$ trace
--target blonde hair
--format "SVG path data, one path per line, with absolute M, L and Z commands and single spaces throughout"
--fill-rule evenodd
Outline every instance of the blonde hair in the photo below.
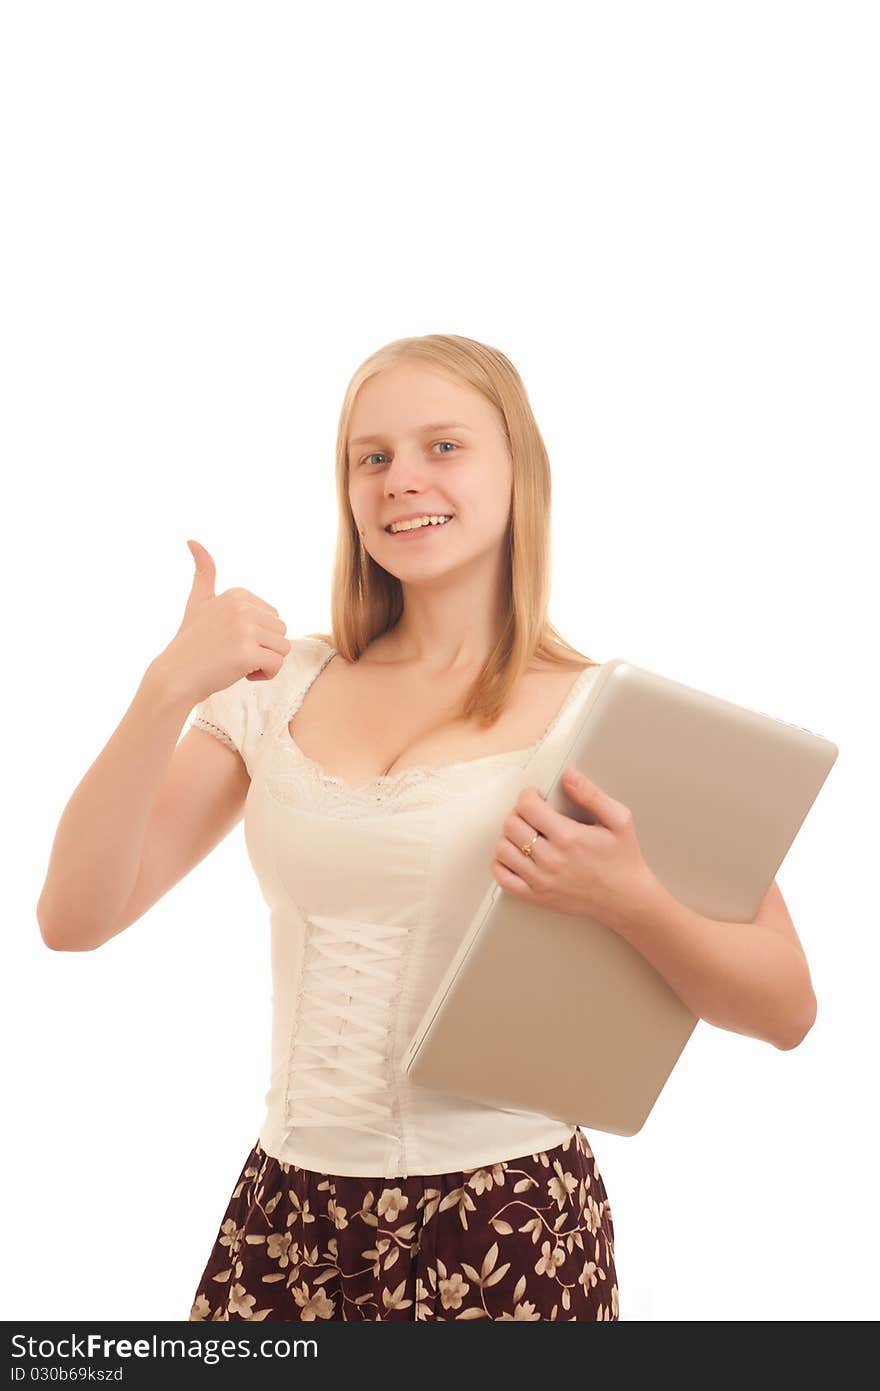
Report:
M 375 563 L 362 544 L 348 497 L 349 470 L 348 439 L 350 418 L 359 389 L 372 377 L 407 360 L 422 363 L 480 392 L 500 413 L 512 461 L 512 506 L 507 538 L 508 617 L 495 645 L 459 709 L 459 717 L 490 727 L 507 707 L 518 678 L 536 660 L 564 669 L 600 665 L 564 640 L 549 620 L 551 475 L 547 452 L 523 383 L 513 364 L 498 349 L 459 335 L 432 334 L 395 340 L 368 356 L 349 381 L 340 413 L 336 447 L 336 480 L 340 522 L 332 580 L 331 611 L 332 632 L 305 635 L 326 642 L 348 661 L 356 661 L 371 642 L 394 627 L 404 611 L 402 583 Z

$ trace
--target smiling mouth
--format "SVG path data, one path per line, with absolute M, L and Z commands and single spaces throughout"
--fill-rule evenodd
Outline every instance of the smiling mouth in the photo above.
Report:
M 445 522 L 431 523 L 424 523 L 416 527 L 405 527 L 396 531 L 391 531 L 390 525 L 383 528 L 386 533 L 392 536 L 408 535 L 430 530 L 438 530 L 448 526 L 449 522 L 454 519 L 454 515 L 449 515 Z

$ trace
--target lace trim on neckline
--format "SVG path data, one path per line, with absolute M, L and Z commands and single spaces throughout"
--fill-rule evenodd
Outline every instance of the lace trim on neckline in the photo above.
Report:
M 384 792 L 394 795 L 407 789 L 470 769 L 485 769 L 488 765 L 516 760 L 524 765 L 537 753 L 559 724 L 588 675 L 598 670 L 596 665 L 585 667 L 574 680 L 561 705 L 538 739 L 525 747 L 437 765 L 412 765 L 389 773 L 373 775 L 357 782 L 330 773 L 316 760 L 307 755 L 290 735 L 288 724 L 302 704 L 309 689 L 337 651 L 319 639 L 309 639 L 318 646 L 326 649 L 326 654 L 303 682 L 301 670 L 298 674 L 300 686 L 291 702 L 287 693 L 279 702 L 277 717 L 273 722 L 271 733 L 277 745 L 322 787 L 346 795 L 369 794 L 371 801 Z

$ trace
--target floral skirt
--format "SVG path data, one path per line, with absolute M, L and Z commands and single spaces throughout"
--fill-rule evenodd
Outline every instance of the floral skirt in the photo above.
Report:
M 392 1179 L 342 1176 L 315 1172 L 267 1155 L 258 1141 L 246 1158 L 197 1290 L 188 1321 L 459 1319 L 530 1320 L 618 1320 L 613 1221 L 605 1187 L 585 1134 L 578 1127 L 566 1141 L 547 1151 L 463 1171 Z

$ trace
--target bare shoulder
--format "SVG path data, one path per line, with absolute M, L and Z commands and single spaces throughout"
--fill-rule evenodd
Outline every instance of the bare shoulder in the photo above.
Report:
M 537 722 L 543 728 L 561 712 L 584 672 L 596 664 L 588 662 L 564 665 L 542 662 L 526 669 L 519 681 L 510 706 L 511 716 L 522 721 L 524 726 L 532 727 Z
M 558 688 L 563 690 L 575 683 L 586 670 L 595 668 L 598 664 L 591 661 L 561 665 L 557 663 L 544 661 L 532 663 L 523 674 L 534 682 L 553 689 Z

